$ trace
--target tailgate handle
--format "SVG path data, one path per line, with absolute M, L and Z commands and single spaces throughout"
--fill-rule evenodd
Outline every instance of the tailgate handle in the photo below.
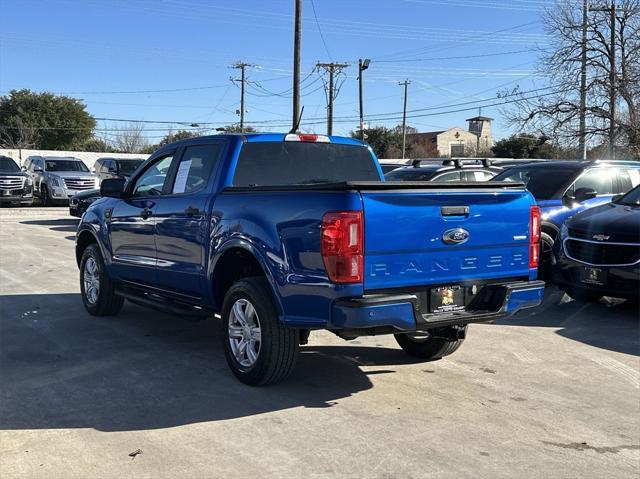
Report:
M 441 216 L 469 216 L 469 206 L 441 206 Z

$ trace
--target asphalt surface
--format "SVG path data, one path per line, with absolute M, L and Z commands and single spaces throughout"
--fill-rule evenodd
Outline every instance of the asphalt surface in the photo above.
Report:
M 417 478 L 440 477 L 499 478 L 521 477 L 560 478 L 638 478 L 640 467 L 640 341 L 638 311 L 624 303 L 605 300 L 598 304 L 576 303 L 549 287 L 543 308 L 495 324 L 471 325 L 464 347 L 447 359 L 427 363 L 415 362 L 399 349 L 392 337 L 361 338 L 347 343 L 326 332 L 313 333 L 294 374 L 284 383 L 268 388 L 254 389 L 236 382 L 223 359 L 218 321 L 193 322 L 126 304 L 120 317 L 100 319 L 85 314 L 80 298 L 73 238 L 76 224 L 62 208 L 0 209 L 0 478 L 93 478 L 318 477 Z

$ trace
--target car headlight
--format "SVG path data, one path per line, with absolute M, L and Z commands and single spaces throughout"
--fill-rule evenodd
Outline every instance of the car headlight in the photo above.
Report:
M 33 179 L 31 177 L 27 177 L 26 181 L 26 185 L 28 186 L 32 186 L 33 184 Z
M 51 177 L 50 180 L 52 186 L 59 187 L 63 185 L 61 185 L 61 181 L 59 178 L 55 177 Z
M 559 236 L 561 240 L 562 240 L 569 236 L 569 231 L 568 227 L 566 223 L 563 223 L 560 230 Z

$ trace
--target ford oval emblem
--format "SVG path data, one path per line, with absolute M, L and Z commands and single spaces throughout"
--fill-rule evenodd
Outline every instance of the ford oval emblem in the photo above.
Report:
M 469 232 L 462 228 L 453 228 L 455 229 L 450 229 L 444 232 L 442 236 L 442 239 L 445 244 L 460 244 L 464 243 L 468 240 L 469 236 Z

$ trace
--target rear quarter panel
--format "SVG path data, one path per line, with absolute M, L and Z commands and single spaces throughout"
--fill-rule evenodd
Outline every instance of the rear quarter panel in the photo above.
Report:
M 214 272 L 217 261 L 230 247 L 241 247 L 251 252 L 261 264 L 271 282 L 280 317 L 288 325 L 302 327 L 324 327 L 331 315 L 331 302 L 338 298 L 359 296 L 363 294 L 363 285 L 337 285 L 329 282 L 320 252 L 320 234 L 322 218 L 327 211 L 348 210 L 362 210 L 362 202 L 359 194 L 354 192 L 311 192 L 224 192 L 217 197 L 213 208 L 210 243 L 210 259 L 208 269 L 208 278 L 212 295 L 216 278 Z M 212 303 L 219 303 L 220 299 L 211 296 Z

